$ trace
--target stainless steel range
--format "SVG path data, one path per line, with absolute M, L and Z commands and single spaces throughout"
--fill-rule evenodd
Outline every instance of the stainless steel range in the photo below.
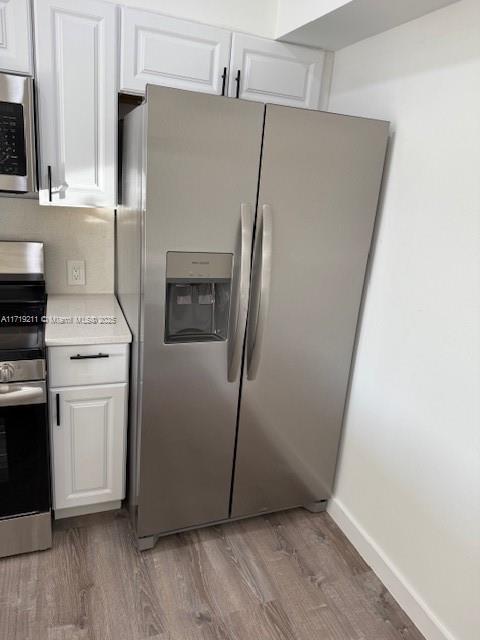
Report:
M 51 529 L 48 424 L 47 420 L 45 351 L 44 340 L 44 317 L 46 309 L 46 294 L 43 264 L 43 243 L 24 242 L 0 242 L 0 556 L 4 556 L 47 548 L 51 546 Z

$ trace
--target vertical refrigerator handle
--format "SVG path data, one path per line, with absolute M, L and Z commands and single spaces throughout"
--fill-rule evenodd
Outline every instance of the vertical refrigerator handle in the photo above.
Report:
M 247 380 L 254 380 L 257 374 L 261 356 L 261 351 L 268 310 L 271 273 L 272 247 L 273 221 L 272 207 L 265 203 L 262 208 L 255 241 L 252 281 L 252 291 L 247 332 Z
M 253 223 L 252 210 L 250 204 L 242 203 L 240 215 L 240 244 L 239 271 L 237 301 L 235 316 L 233 319 L 232 334 L 229 344 L 228 355 L 228 373 L 227 377 L 229 382 L 235 382 L 239 374 L 242 357 L 243 340 L 247 317 L 249 296 L 251 251 L 253 234 Z

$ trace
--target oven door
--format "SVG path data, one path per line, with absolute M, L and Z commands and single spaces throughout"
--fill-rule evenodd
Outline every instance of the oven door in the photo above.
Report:
M 0 384 L 0 518 L 37 513 L 50 510 L 49 456 L 45 382 L 26 382 L 20 383 Z

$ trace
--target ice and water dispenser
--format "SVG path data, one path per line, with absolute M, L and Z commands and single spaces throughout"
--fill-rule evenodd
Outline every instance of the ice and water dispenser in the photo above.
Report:
M 233 255 L 226 253 L 204 253 L 168 252 L 166 274 L 166 310 L 165 343 L 223 341 L 227 339 L 228 333 Z

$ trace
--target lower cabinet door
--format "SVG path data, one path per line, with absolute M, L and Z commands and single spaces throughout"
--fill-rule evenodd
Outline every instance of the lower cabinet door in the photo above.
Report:
M 113 385 L 76 387 L 53 389 L 50 392 L 51 439 L 54 495 L 53 500 L 55 510 L 123 499 L 125 490 L 125 460 L 127 383 Z

